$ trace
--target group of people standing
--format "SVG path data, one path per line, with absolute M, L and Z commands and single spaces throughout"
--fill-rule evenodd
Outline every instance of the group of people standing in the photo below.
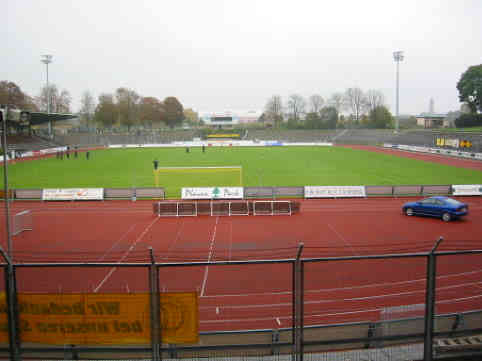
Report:
M 78 158 L 78 149 L 75 145 L 72 151 L 69 145 L 68 147 L 67 145 L 66 150 L 61 150 L 56 152 L 56 158 L 62 160 L 63 160 L 64 157 L 64 155 L 66 159 L 69 159 L 72 153 L 74 158 Z M 86 159 L 88 160 L 90 156 L 90 152 L 88 151 L 86 151 Z

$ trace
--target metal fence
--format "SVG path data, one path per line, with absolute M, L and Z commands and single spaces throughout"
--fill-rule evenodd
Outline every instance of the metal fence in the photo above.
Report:
M 4 329 L 8 330 L 9 344 L 0 345 L 0 357 L 16 360 L 27 358 L 58 359 L 126 359 L 141 358 L 157 360 L 166 359 L 229 358 L 231 360 L 245 359 L 281 360 L 289 357 L 294 361 L 326 359 L 326 352 L 358 352 L 357 360 L 362 355 L 369 355 L 370 360 L 385 360 L 388 353 L 410 355 L 407 359 L 422 358 L 430 361 L 434 354 L 434 338 L 482 334 L 482 310 L 436 315 L 435 300 L 437 272 L 437 261 L 442 257 L 453 257 L 454 262 L 464 262 L 465 257 L 481 257 L 482 250 L 454 252 L 437 252 L 436 247 L 429 253 L 396 254 L 349 257 L 301 258 L 302 246 L 300 246 L 296 258 L 287 259 L 214 262 L 165 263 L 156 261 L 152 251 L 145 259 L 151 258 L 151 262 L 128 263 L 25 263 L 11 262 L 8 256 L 4 255 L 7 262 L 0 269 L 4 276 L 2 287 L 6 294 L 6 312 L 8 321 Z M 18 297 L 34 274 L 48 274 L 45 278 L 34 276 L 35 282 L 45 285 L 47 292 L 61 294 L 75 291 L 85 293 L 93 292 L 88 285 L 80 289 L 76 285 L 76 279 L 88 279 L 90 272 L 115 268 L 123 274 L 136 275 L 136 292 L 148 292 L 151 298 L 149 313 L 152 327 L 150 344 L 140 345 L 125 344 L 102 346 L 92 344 L 55 346 L 22 342 L 22 318 L 19 309 Z M 224 280 L 217 286 L 220 292 L 227 292 L 235 287 L 238 294 L 248 293 L 252 286 L 253 280 L 247 289 L 240 284 L 233 285 L 229 278 L 231 272 L 248 272 L 254 268 L 262 286 L 269 291 L 279 286 L 289 290 L 287 306 L 291 309 L 289 319 L 284 320 L 285 327 L 236 331 L 223 330 L 200 333 L 199 343 L 194 345 L 167 344 L 162 341 L 161 316 L 159 305 L 159 296 L 168 280 L 187 278 L 203 267 L 221 269 Z M 307 322 L 314 314 L 307 309 L 309 292 L 306 285 L 314 286 L 318 281 L 319 272 L 334 272 L 335 268 L 364 263 L 362 268 L 355 268 L 354 274 L 376 263 L 412 262 L 425 269 L 425 294 L 423 303 L 413 305 L 388 307 L 378 310 L 380 316 L 377 320 L 367 313 L 366 319 L 348 323 L 325 323 Z M 69 274 L 73 288 L 51 290 L 57 276 Z M 276 286 L 263 281 L 264 275 L 275 272 L 282 273 L 281 281 Z M 126 289 L 111 289 L 107 292 L 133 292 Z M 401 361 L 404 357 L 392 357 Z

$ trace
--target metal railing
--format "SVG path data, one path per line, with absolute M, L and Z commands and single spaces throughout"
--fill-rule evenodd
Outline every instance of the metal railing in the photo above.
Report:
M 300 245 L 296 258 L 284 259 L 211 262 L 179 262 L 165 263 L 156 261 L 152 251 L 145 257 L 151 261 L 132 263 L 80 262 L 74 263 L 35 263 L 13 262 L 5 255 L 7 263 L 1 266 L 5 281 L 7 324 L 9 343 L 0 348 L 0 356 L 16 360 L 30 357 L 56 359 L 70 358 L 111 359 L 148 358 L 155 360 L 166 359 L 187 359 L 225 357 L 233 358 L 253 356 L 259 359 L 279 358 L 283 355 L 291 356 L 292 360 L 302 361 L 305 354 L 352 349 L 368 350 L 410 344 L 423 343 L 423 356 L 426 361 L 432 360 L 434 337 L 452 337 L 482 333 L 482 310 L 435 315 L 435 281 L 437 277 L 437 258 L 450 256 L 461 262 L 463 257 L 481 257 L 482 250 L 451 252 L 437 252 L 436 247 L 427 253 L 393 254 L 366 256 L 301 258 L 302 246 Z M 51 279 L 55 272 L 76 274 L 81 278 L 90 268 L 111 269 L 115 267 L 136 274 L 139 282 L 147 285 L 146 290 L 151 296 L 149 312 L 152 326 L 150 345 L 71 345 L 55 346 L 22 342 L 21 322 L 22 318 L 17 296 L 23 289 L 23 283 L 33 275 L 48 273 Z M 199 269 L 199 267 L 221 268 L 228 273 L 233 270 L 237 272 L 249 271 L 252 266 L 261 269 L 260 278 L 264 272 L 284 272 L 284 284 L 289 286 L 291 314 L 289 320 L 290 327 L 271 329 L 251 329 L 240 331 L 213 331 L 200 333 L 200 342 L 195 345 L 176 345 L 163 343 L 160 325 L 159 296 L 162 292 L 163 276 L 181 277 L 186 269 Z M 309 314 L 304 310 L 306 293 L 305 284 L 316 279 L 313 268 L 342 263 L 355 264 L 359 262 L 397 262 L 397 260 L 422 260 L 426 266 L 425 279 L 425 303 L 420 307 L 411 307 L 407 313 L 398 307 L 392 313 L 393 319 L 368 319 L 363 321 L 346 323 L 306 324 Z M 241 294 L 250 292 L 241 287 L 237 292 Z M 414 318 L 412 310 L 419 312 Z

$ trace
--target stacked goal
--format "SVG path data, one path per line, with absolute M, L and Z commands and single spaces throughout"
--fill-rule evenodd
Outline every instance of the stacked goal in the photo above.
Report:
M 257 216 L 262 215 L 293 215 L 293 210 L 291 201 L 249 201 L 239 200 L 229 201 L 214 200 L 210 201 L 160 201 L 153 204 L 153 211 L 155 215 L 168 217 L 169 216 L 179 217 L 204 215 L 213 216 L 244 216 L 253 215 Z
M 253 215 L 292 215 L 291 201 L 271 201 L 265 200 L 267 201 L 253 201 Z

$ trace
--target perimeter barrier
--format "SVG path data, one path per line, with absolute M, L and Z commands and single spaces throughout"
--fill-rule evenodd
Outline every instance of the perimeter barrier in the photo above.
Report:
M 480 304 L 480 293 L 465 297 L 468 289 L 477 289 L 467 283 L 480 284 L 480 269 L 464 274 L 464 293 L 454 299 L 441 298 L 435 304 L 435 294 L 446 292 L 453 287 L 435 286 L 435 279 L 445 279 L 448 274 L 440 274 L 436 264 L 454 265 L 467 264 L 480 265 L 482 250 L 319 258 L 303 258 L 301 245 L 296 257 L 280 259 L 175 262 L 163 260 L 164 253 L 144 252 L 137 262 L 31 262 L 19 259 L 0 266 L 4 281 L 0 285 L 3 292 L 0 304 L 0 357 L 15 360 L 32 358 L 51 359 L 190 359 L 214 359 L 221 357 L 236 361 L 253 357 L 257 360 L 324 360 L 369 359 L 374 361 L 431 359 L 440 355 L 456 352 L 482 352 L 482 311 L 473 307 Z M 352 306 L 358 298 L 380 297 L 364 293 L 366 283 L 353 288 L 353 280 L 361 280 L 375 269 L 390 269 L 399 263 L 412 271 L 402 273 L 380 272 L 375 279 L 397 295 L 403 287 L 403 295 L 395 298 L 385 294 L 383 306 Z M 199 332 L 195 334 L 196 341 L 175 338 L 170 332 L 185 324 L 186 308 L 176 301 L 162 301 L 170 292 L 194 294 L 198 294 Z M 264 303 L 238 305 L 231 300 L 248 294 L 260 299 L 269 295 Z M 200 285 L 198 281 L 208 271 L 219 278 L 207 293 L 204 282 Z M 421 302 L 399 306 L 408 293 Z M 261 329 L 252 326 L 259 319 L 272 327 Z M 448 312 L 452 303 L 460 309 L 475 309 L 472 311 Z M 347 293 L 342 298 L 330 301 L 332 292 Z M 233 282 L 233 277 L 245 274 L 245 282 Z M 417 283 L 422 285 L 421 290 L 412 290 L 408 285 Z M 233 313 L 237 307 L 246 307 L 241 313 Z M 470 347 L 462 348 L 462 338 Z M 115 271 L 116 279 L 108 278 Z
M 387 196 L 391 197 L 414 196 L 449 195 L 453 194 L 453 185 L 368 185 L 363 187 L 365 188 L 366 197 Z M 244 199 L 268 199 L 301 198 L 305 198 L 305 190 L 303 186 L 293 187 L 286 186 L 282 187 L 243 187 Z M 162 187 L 132 187 L 130 188 L 104 188 L 103 193 L 104 199 L 166 199 L 166 190 Z M 11 190 L 11 199 L 18 200 L 42 200 L 43 189 L 26 189 L 19 188 Z

